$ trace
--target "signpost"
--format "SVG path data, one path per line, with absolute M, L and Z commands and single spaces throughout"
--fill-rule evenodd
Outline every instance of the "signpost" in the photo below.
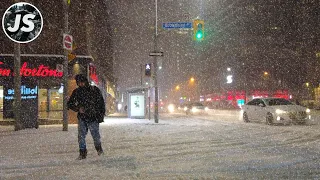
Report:
M 64 53 L 65 57 L 65 59 L 63 62 L 63 84 L 64 88 L 63 93 L 63 131 L 68 131 L 68 113 L 67 109 L 68 89 L 68 51 L 72 51 L 72 43 L 73 39 L 71 35 L 65 34 L 70 31 L 68 31 L 68 18 L 69 20 L 68 11 L 68 2 L 65 1 L 65 0 L 61 0 L 63 1 L 64 23 L 64 31 L 65 33 L 63 35 L 63 49 L 65 49 Z
M 165 29 L 175 29 L 177 28 L 181 29 L 185 28 L 187 29 L 192 28 L 192 23 L 190 22 L 166 22 L 168 23 L 163 23 L 162 27 Z

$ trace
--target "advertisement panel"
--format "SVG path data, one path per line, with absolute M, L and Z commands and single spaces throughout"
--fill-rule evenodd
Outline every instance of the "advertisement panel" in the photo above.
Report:
M 131 94 L 130 97 L 130 117 L 133 118 L 144 118 L 145 114 L 145 95 L 143 94 Z

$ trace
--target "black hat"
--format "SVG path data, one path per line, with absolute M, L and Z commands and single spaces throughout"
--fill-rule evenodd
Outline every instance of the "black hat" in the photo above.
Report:
M 77 74 L 75 77 L 76 82 L 78 85 L 79 82 L 83 82 L 88 83 L 88 79 L 87 79 L 86 75 L 82 74 Z

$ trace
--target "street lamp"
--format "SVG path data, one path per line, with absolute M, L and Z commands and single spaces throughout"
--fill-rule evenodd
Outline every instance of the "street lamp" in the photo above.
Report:
M 307 103 L 308 108 L 310 108 L 310 100 L 311 96 L 309 86 L 311 85 L 309 84 L 311 83 L 307 82 L 304 84 L 306 85 L 307 93 L 307 101 L 308 105 Z
M 175 89 L 178 90 L 180 89 L 180 86 L 178 84 Z
M 196 93 L 197 89 L 197 85 L 195 83 L 195 78 L 191 77 L 189 81 L 188 86 L 189 88 L 188 89 L 190 98 L 193 99 L 197 96 L 197 91 Z

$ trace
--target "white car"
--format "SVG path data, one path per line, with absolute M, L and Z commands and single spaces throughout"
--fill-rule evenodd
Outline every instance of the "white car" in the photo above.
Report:
M 186 106 L 185 105 L 184 111 L 185 111 L 187 115 L 196 115 L 207 114 L 208 108 L 201 103 L 197 102 L 196 103 L 192 103 Z
M 248 122 L 256 120 L 261 121 L 265 121 L 269 126 L 276 123 L 280 123 L 284 124 L 289 123 L 302 123 L 300 124 L 306 123 L 307 120 L 311 119 L 310 109 L 304 107 L 299 105 L 296 105 L 285 99 L 281 98 L 257 98 L 250 101 L 242 107 L 243 117 L 244 122 Z

